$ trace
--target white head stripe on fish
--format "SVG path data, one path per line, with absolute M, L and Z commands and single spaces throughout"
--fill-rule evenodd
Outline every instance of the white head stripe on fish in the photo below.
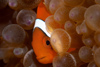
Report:
M 33 30 L 37 27 L 41 29 L 48 37 L 51 37 L 51 34 L 48 33 L 46 29 L 46 26 L 44 21 L 40 19 L 36 19 L 35 22 L 34 29 Z

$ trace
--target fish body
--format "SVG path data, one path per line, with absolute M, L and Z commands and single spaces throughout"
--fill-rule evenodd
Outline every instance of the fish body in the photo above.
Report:
M 33 30 L 33 34 L 32 45 L 34 52 L 36 56 L 36 58 L 40 63 L 45 64 L 52 63 L 54 56 L 55 58 L 56 53 L 52 48 L 50 42 L 50 34 L 46 31 L 46 27 L 45 22 L 44 22 L 47 17 L 51 15 L 46 9 L 45 5 L 44 5 L 42 1 L 38 6 L 37 11 L 37 18 L 35 22 L 35 24 Z
M 53 58 L 55 57 L 56 53 L 52 48 L 50 42 L 50 38 L 47 36 L 46 35 L 40 28 L 36 27 L 34 30 L 33 37 L 32 46 L 34 51 L 36 55 L 37 60 L 41 63 L 44 64 L 52 63 Z

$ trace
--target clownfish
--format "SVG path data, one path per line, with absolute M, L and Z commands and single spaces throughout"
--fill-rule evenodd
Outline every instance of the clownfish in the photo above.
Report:
M 46 27 L 45 22 L 44 22 L 47 17 L 51 15 L 47 10 L 44 4 L 43 3 L 42 1 L 38 6 L 37 11 L 37 18 L 35 22 L 35 24 L 33 30 L 33 31 L 32 46 L 35 54 L 36 56 L 36 58 L 40 63 L 45 64 L 52 63 L 53 59 L 56 55 L 57 54 L 52 48 L 50 42 L 50 37 L 51 35 L 46 31 Z M 74 51 L 75 49 L 74 48 L 70 48 L 68 52 Z
M 42 20 L 44 20 L 50 15 L 46 10 L 45 5 L 41 2 L 38 7 L 37 10 L 38 10 L 37 13 L 37 19 L 36 19 L 33 31 L 32 45 L 34 52 L 36 56 L 36 58 L 40 63 L 45 64 L 52 63 L 54 56 L 55 58 L 56 53 L 52 48 L 50 42 L 50 35 L 46 30 L 46 26 L 44 21 Z M 45 13 L 44 15 L 42 14 Z

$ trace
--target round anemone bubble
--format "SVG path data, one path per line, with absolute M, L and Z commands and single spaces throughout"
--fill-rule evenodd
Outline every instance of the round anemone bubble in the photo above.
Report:
M 53 67 L 77 67 L 75 58 L 74 57 L 72 54 L 66 52 L 63 56 L 57 55 L 53 60 Z
M 50 42 L 51 40 L 51 45 L 56 52 L 61 55 L 64 53 L 70 48 L 71 44 L 71 37 L 70 36 L 65 30 L 61 29 L 56 29 L 52 32 Z
M 41 1 L 42 0 L 8 0 L 8 4 L 11 8 L 15 10 L 26 9 L 31 9 L 36 8 Z
M 7 42 L 11 44 L 20 44 L 24 43 L 24 42 L 26 35 L 25 30 L 23 28 L 16 24 L 11 24 L 7 26 L 3 29 L 2 34 L 3 39 Z
M 96 4 L 97 5 L 93 5 L 88 8 L 87 9 L 85 12 L 84 16 L 86 21 L 87 26 L 91 29 L 95 31 L 98 31 L 100 28 L 100 8 L 99 10 L 100 6 L 100 5 Z
M 36 13 L 32 10 L 22 9 L 22 11 L 21 9 L 16 17 L 17 24 L 24 28 L 25 30 L 29 30 L 33 28 L 35 21 L 36 17 Z

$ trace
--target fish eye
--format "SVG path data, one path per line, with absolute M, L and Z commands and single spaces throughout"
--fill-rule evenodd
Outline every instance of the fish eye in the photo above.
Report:
M 49 45 L 50 43 L 49 39 L 48 41 L 47 39 L 46 44 Z

